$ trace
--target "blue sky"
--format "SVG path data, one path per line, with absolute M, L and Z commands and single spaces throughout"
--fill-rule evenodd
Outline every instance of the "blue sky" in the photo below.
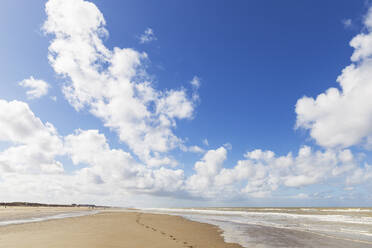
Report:
M 0 97 L 4 102 L 2 122 L 3 132 L 0 136 L 0 170 L 4 171 L 0 181 L 0 189 L 7 193 L 0 200 L 81 201 L 123 205 L 148 205 L 153 202 L 160 206 L 172 205 L 172 199 L 182 199 L 181 204 L 194 205 L 348 205 L 352 198 L 355 205 L 370 205 L 372 200 L 368 182 L 372 177 L 372 172 L 369 168 L 371 127 L 368 123 L 370 113 L 367 102 L 350 97 L 339 96 L 339 104 L 333 105 L 332 96 L 327 94 L 325 104 L 318 101 L 308 105 L 304 96 L 315 98 L 334 86 L 342 93 L 344 89 L 336 80 L 344 68 L 351 64 L 350 57 L 359 49 L 362 55 L 352 61 L 357 67 L 369 66 L 369 44 L 358 41 L 352 48 L 349 42 L 362 34 L 369 37 L 368 4 L 364 1 L 234 1 L 95 1 L 90 3 L 78 0 L 69 7 L 70 1 L 50 0 L 49 12 L 45 10 L 45 1 L 5 1 L 0 10 L 0 27 L 4 34 L 0 42 L 0 64 L 2 79 L 0 86 Z M 148 81 L 154 93 L 149 100 L 140 99 L 142 106 L 129 105 L 130 99 L 139 99 L 135 94 L 126 100 L 128 92 L 124 86 L 106 91 L 106 81 L 85 73 L 81 74 L 65 61 L 59 65 L 52 65 L 59 55 L 70 56 L 67 45 L 80 51 L 67 58 L 75 61 L 90 54 L 83 53 L 84 48 L 97 49 L 83 37 L 84 25 L 89 22 L 89 17 L 80 22 L 79 15 L 67 15 L 60 19 L 56 13 L 63 14 L 72 7 L 78 14 L 87 9 L 97 18 L 102 14 L 106 22 L 93 27 L 92 34 L 97 34 L 100 28 L 105 28 L 105 35 L 98 36 L 108 53 L 102 61 L 98 48 L 91 69 L 99 73 L 108 69 L 113 62 L 115 47 L 126 48 L 121 73 L 125 74 L 121 79 L 112 72 L 107 78 L 115 78 L 116 85 L 124 84 L 129 80 L 132 86 Z M 30 118 L 30 123 L 41 121 L 39 128 L 47 132 L 53 141 L 53 151 L 42 150 L 44 146 L 33 144 L 39 133 L 31 129 L 27 135 L 33 139 L 24 143 L 20 124 L 28 125 L 24 118 Z M 47 92 L 39 97 L 29 97 L 26 92 L 30 87 L 18 85 L 32 76 L 34 80 L 41 80 L 49 86 Z M 96 148 L 79 149 L 87 142 L 87 147 L 104 136 L 108 152 L 89 159 L 84 156 Z M 40 161 L 29 162 L 10 158 L 9 149 L 23 146 L 32 159 L 42 157 Z M 357 72 L 343 80 L 349 85 L 361 85 L 355 92 L 368 92 L 368 79 L 360 80 Z M 18 181 L 6 179 L 15 175 L 17 179 L 35 185 L 35 191 L 25 197 L 25 190 L 9 190 Z M 151 115 L 150 119 L 126 118 L 137 108 L 145 107 Z M 4 113 L 14 108 L 32 113 L 35 117 L 7 117 Z M 304 146 L 312 151 L 305 162 L 296 155 Z M 47 49 L 55 41 L 71 42 L 53 51 Z M 147 123 L 140 135 L 135 133 L 142 120 Z M 77 33 L 68 30 L 70 21 L 80 29 Z M 130 155 L 130 161 L 115 161 L 125 153 Z M 159 129 L 164 136 L 160 139 L 151 136 Z M 44 164 L 50 168 L 59 167 L 52 173 L 39 165 Z M 163 115 L 172 124 L 159 124 Z M 311 171 L 318 168 L 329 168 L 313 175 Z M 345 109 L 345 119 L 339 120 L 341 108 Z M 78 62 L 79 71 L 84 71 L 85 62 Z M 51 132 L 47 126 L 47 122 L 52 124 L 57 131 Z M 62 89 L 67 86 L 72 88 L 70 96 Z M 74 98 L 84 105 L 80 108 L 72 102 Z M 132 172 L 130 177 L 124 176 L 125 168 Z M 76 41 L 88 42 L 81 49 Z M 239 163 L 244 165 L 245 174 L 239 170 Z M 152 34 L 141 42 L 147 30 Z M 9 118 L 14 118 L 14 126 L 9 125 Z M 52 185 L 47 189 L 41 189 L 43 184 Z M 190 84 L 195 79 L 201 87 Z M 148 144 L 150 140 L 161 143 L 154 145 Z M 121 102 L 116 108 L 110 102 Z M 352 158 L 342 159 L 347 152 Z M 67 36 L 76 37 L 75 41 L 68 40 Z M 55 24 L 45 27 L 48 20 Z M 39 178 L 49 178 L 38 184 Z M 178 186 L 168 190 L 168 184 Z M 160 179 L 157 173 L 167 175 Z M 281 161 L 287 156 L 290 162 Z M 106 195 L 98 200 L 96 195 Z M 33 87 L 40 90 L 40 83 Z M 286 155 L 292 151 L 292 159 Z M 16 99 L 18 104 L 9 104 Z M 154 162 L 155 158 L 164 162 Z M 357 181 L 361 174 L 365 177 Z

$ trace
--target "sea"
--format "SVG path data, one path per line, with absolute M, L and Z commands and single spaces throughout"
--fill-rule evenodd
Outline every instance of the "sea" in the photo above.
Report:
M 168 214 L 181 216 L 187 219 L 198 222 L 211 224 L 217 226 L 223 231 L 224 242 L 237 243 L 246 248 L 276 248 L 280 247 L 293 248 L 318 248 L 322 247 L 339 248 L 363 248 L 367 247 L 372 248 L 372 208 L 155 208 L 147 208 L 141 210 L 145 212 Z

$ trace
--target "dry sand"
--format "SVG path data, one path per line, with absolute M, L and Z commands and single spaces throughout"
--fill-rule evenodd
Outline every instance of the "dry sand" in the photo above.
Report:
M 220 230 L 216 226 L 189 221 L 183 218 L 176 216 L 115 211 L 105 211 L 98 214 L 94 215 L 31 223 L 5 226 L 0 227 L 0 247 L 16 248 L 99 248 L 179 248 L 191 247 L 196 248 L 242 248 L 238 245 L 224 243 Z

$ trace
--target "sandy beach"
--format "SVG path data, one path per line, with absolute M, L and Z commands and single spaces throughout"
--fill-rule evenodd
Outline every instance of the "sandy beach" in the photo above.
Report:
M 176 216 L 115 211 L 104 211 L 94 215 L 22 224 L 4 226 L 0 227 L 0 247 L 15 248 L 57 248 L 61 247 L 82 248 L 103 247 L 107 248 L 122 247 L 134 248 L 138 247 L 159 248 L 195 247 L 232 248 L 237 248 L 242 247 L 236 244 L 228 244 L 224 242 L 219 229 L 212 225 L 189 221 L 181 217 Z

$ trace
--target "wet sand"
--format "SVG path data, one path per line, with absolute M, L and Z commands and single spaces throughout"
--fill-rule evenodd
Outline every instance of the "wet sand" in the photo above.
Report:
M 86 207 L 5 207 L 0 207 L 0 222 L 3 221 L 7 221 L 23 219 L 34 218 L 49 216 L 61 214 L 66 213 L 70 213 L 86 211 L 92 210 L 90 208 Z
M 127 248 L 179 248 L 183 247 L 194 248 L 200 247 L 227 248 L 241 248 L 241 246 L 234 244 L 228 244 L 224 242 L 219 229 L 212 225 L 189 221 L 181 217 L 176 216 L 115 211 L 105 211 L 94 215 L 30 223 L 5 226 L 0 227 L 0 247 L 15 248 L 63 248 L 67 247 L 76 248 L 103 248 Z
M 361 242 L 353 241 L 346 239 L 314 233 L 313 232 L 301 231 L 287 229 L 271 227 L 256 225 L 246 225 L 245 227 L 248 235 L 251 237 L 251 243 L 248 247 L 263 248 L 269 247 L 284 248 L 289 248 L 287 247 L 296 248 L 368 248 L 372 247 L 371 243 L 367 242 Z

